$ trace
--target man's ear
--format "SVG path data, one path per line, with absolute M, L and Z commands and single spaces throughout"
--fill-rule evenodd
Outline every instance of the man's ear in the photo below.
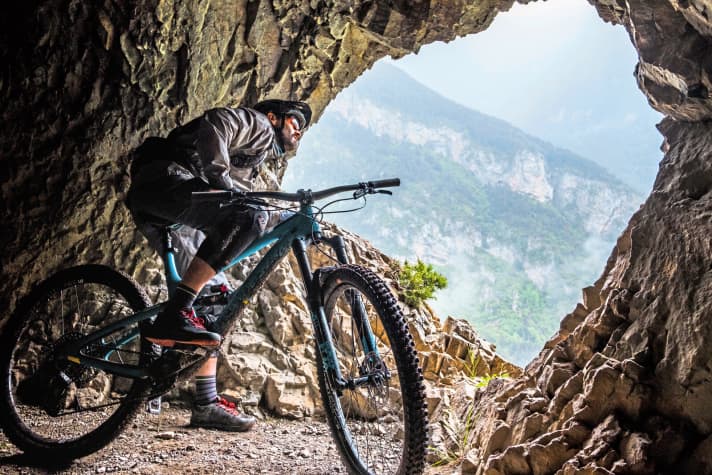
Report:
M 277 116 L 272 112 L 268 112 L 266 115 L 273 127 L 276 127 L 278 124 L 279 120 Z

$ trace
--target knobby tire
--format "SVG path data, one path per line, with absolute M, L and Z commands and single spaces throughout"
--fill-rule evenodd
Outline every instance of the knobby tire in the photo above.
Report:
M 21 353 L 26 329 L 30 341 L 33 335 L 27 328 L 42 320 L 42 306 L 51 309 L 56 307 L 52 300 L 59 295 L 64 299 L 64 292 L 71 296 L 73 288 L 75 294 L 86 291 L 91 296 L 91 289 L 104 289 L 117 295 L 116 301 L 107 302 L 98 297 L 91 304 L 107 312 L 102 316 L 109 319 L 113 310 L 130 314 L 150 306 L 148 297 L 135 281 L 126 274 L 101 265 L 83 265 L 60 271 L 39 284 L 19 303 L 3 329 L 0 338 L 0 423 L 8 439 L 27 455 L 40 457 L 49 463 L 67 462 L 94 453 L 111 442 L 127 427 L 143 403 L 144 385 L 138 381 L 123 380 L 125 395 L 116 405 L 116 411 L 92 430 L 76 437 L 48 437 L 35 431 L 23 421 L 16 403 L 25 404 L 14 395 L 13 373 L 15 353 Z M 147 363 L 145 342 L 135 343 L 140 351 L 140 356 L 132 356 L 142 365 Z M 111 385 L 117 384 L 111 375 L 92 369 L 90 374 L 95 378 L 102 374 L 102 381 L 109 381 Z M 49 323 L 40 328 L 51 328 L 44 333 L 51 334 L 53 326 Z M 61 420 L 49 419 L 50 433 L 52 423 L 61 424 Z M 70 368 L 70 372 L 81 373 L 82 369 Z M 64 315 L 64 301 L 61 308 Z M 48 315 L 50 323 L 53 317 Z M 66 319 L 62 314 L 62 323 Z M 94 378 L 88 384 L 94 384 Z
M 364 307 L 371 310 L 369 318 L 378 342 L 379 351 L 393 374 L 380 392 L 387 400 L 379 400 L 367 408 L 358 401 L 380 390 L 367 387 L 356 388 L 361 394 L 353 394 L 345 388 L 341 396 L 328 377 L 318 347 L 317 352 L 319 385 L 328 422 L 339 449 L 342 460 L 351 474 L 420 474 L 424 471 L 428 428 L 423 379 L 413 339 L 396 300 L 384 282 L 373 272 L 357 265 L 344 265 L 328 274 L 322 286 L 322 299 L 328 324 L 332 330 L 334 344 L 342 371 L 347 373 L 366 357 L 347 356 L 363 349 L 357 338 L 349 337 L 348 323 L 353 317 L 336 317 L 340 313 L 354 313 L 343 304 L 343 297 L 358 292 L 364 302 Z M 378 414 L 380 406 L 390 405 L 396 409 L 396 414 Z M 395 419 L 395 423 L 382 423 L 386 430 L 378 426 L 380 419 Z M 389 456 L 392 446 L 399 447 L 399 453 Z M 373 444 L 368 438 L 373 430 Z

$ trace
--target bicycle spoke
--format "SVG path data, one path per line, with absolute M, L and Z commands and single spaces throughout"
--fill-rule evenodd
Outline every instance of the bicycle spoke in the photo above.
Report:
M 131 306 L 110 287 L 86 282 L 81 282 L 59 289 L 43 298 L 28 314 L 28 320 L 13 358 L 12 378 L 16 393 L 15 409 L 21 421 L 35 433 L 45 438 L 64 440 L 73 438 L 101 425 L 123 401 L 133 385 L 133 381 L 65 360 L 54 361 L 52 356 L 57 349 L 97 329 L 95 323 L 108 324 L 133 313 Z M 108 335 L 108 344 L 84 348 L 81 352 L 89 356 L 103 358 L 107 355 L 120 364 L 137 365 L 141 355 L 138 338 L 123 341 L 116 338 L 129 334 L 125 329 L 119 334 Z
M 387 364 L 388 358 L 392 358 L 389 341 L 371 305 L 362 299 L 357 299 L 355 288 L 344 292 L 345 297 L 342 303 L 337 305 L 332 316 L 337 323 L 332 325 L 335 336 L 335 347 L 345 357 L 340 359 L 343 363 L 341 370 L 345 378 L 352 381 L 365 376 L 369 379 L 352 390 L 344 389 L 341 401 L 346 423 L 350 430 L 354 450 L 365 464 L 367 468 L 375 473 L 389 473 L 397 468 L 399 456 L 389 458 L 389 452 L 401 453 L 400 441 L 389 440 L 392 430 L 390 426 L 396 426 L 403 423 L 402 407 L 397 407 L 400 403 L 400 387 L 394 362 Z M 351 309 L 360 306 L 360 314 L 368 316 L 370 325 L 376 339 L 378 354 L 366 353 L 362 347 L 361 339 L 366 327 L 366 322 L 360 329 Z M 385 376 L 386 372 L 390 373 L 390 379 Z

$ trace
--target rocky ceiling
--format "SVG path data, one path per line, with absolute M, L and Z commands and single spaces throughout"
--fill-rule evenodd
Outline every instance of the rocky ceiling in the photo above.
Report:
M 0 20 L 1 176 L 2 212 L 0 307 L 6 316 L 26 287 L 60 267 L 76 262 L 103 262 L 140 275 L 145 255 L 122 201 L 127 183 L 127 153 L 148 135 L 160 134 L 211 106 L 252 102 L 263 97 L 288 97 L 308 100 L 320 115 L 331 99 L 385 54 L 398 58 L 428 43 L 483 31 L 499 11 L 510 9 L 513 0 L 447 1 L 286 1 L 208 0 L 185 2 L 174 0 L 84 2 L 79 0 L 9 2 Z M 666 152 L 652 193 L 618 240 L 600 280 L 584 292 L 584 303 L 564 319 L 560 330 L 527 369 L 526 376 L 483 396 L 476 448 L 467 457 L 472 473 L 647 473 L 661 473 L 674 467 L 687 473 L 712 473 L 712 244 L 712 97 L 712 3 L 708 0 L 589 0 L 603 20 L 624 25 L 640 57 L 635 77 L 652 106 L 667 115 L 660 127 Z

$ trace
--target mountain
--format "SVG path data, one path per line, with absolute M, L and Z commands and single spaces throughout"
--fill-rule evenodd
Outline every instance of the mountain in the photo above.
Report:
M 290 164 L 283 182 L 283 189 L 314 188 L 398 176 L 403 182 L 391 198 L 369 197 L 369 207 L 357 213 L 325 215 L 329 219 L 363 236 L 389 254 L 412 261 L 418 258 L 433 264 L 448 277 L 449 285 L 432 304 L 437 312 L 469 319 L 485 338 L 497 344 L 500 353 L 518 364 L 526 363 L 557 328 L 559 319 L 576 305 L 582 287 L 589 285 L 602 269 L 614 241 L 642 200 L 636 193 L 593 162 L 531 136 L 505 122 L 454 103 L 429 90 L 392 65 L 379 63 L 348 89 L 342 92 L 305 136 L 297 157 Z

